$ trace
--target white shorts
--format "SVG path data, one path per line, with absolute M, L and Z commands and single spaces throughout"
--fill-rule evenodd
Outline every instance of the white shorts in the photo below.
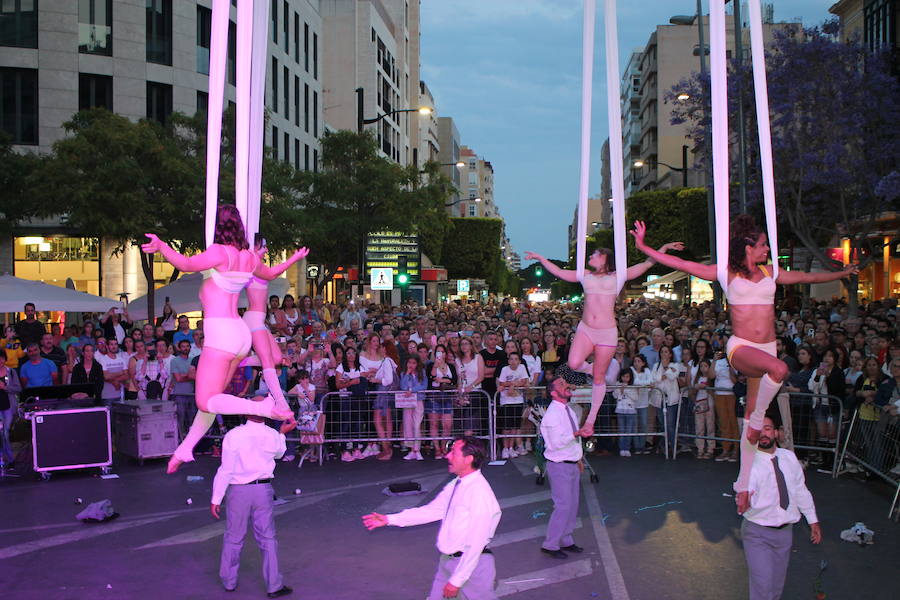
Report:
M 247 356 L 252 345 L 252 340 L 250 330 L 245 322 L 240 318 L 229 318 L 213 317 L 203 319 L 204 346 L 224 351 L 237 356 Z
M 254 311 L 246 310 L 242 317 L 243 321 L 251 332 L 259 330 L 267 329 L 265 322 L 266 313 L 261 311 Z
M 618 340 L 618 331 L 617 327 L 603 328 L 595 328 L 589 326 L 582 320 L 577 327 L 576 332 L 587 336 L 594 346 L 616 347 Z
M 733 353 L 740 347 L 751 347 L 756 348 L 774 357 L 777 357 L 776 346 L 776 341 L 761 343 L 754 342 L 732 335 L 728 340 L 726 344 L 726 353 L 729 363 L 731 363 Z

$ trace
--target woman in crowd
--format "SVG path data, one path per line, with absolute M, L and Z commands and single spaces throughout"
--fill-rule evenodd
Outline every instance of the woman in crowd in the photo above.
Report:
M 130 336 L 126 336 L 123 341 L 120 351 L 124 353 L 129 359 L 134 355 L 135 351 L 134 339 Z
M 524 398 L 523 389 L 529 386 L 530 379 L 526 367 L 521 361 L 521 357 L 515 349 L 508 349 L 507 354 L 508 364 L 502 367 L 497 380 L 497 385 L 499 393 L 499 401 L 497 407 L 497 420 L 501 433 L 509 437 L 504 437 L 502 441 L 502 458 L 508 459 L 527 454 L 522 438 L 521 424 L 524 407 Z
M 791 405 L 793 416 L 792 420 L 794 432 L 794 439 L 798 444 L 810 445 L 814 440 L 810 438 L 813 424 L 812 409 L 808 398 L 796 394 L 809 394 L 809 382 L 816 368 L 817 358 L 813 349 L 809 346 L 804 344 L 797 349 L 797 356 L 798 370 L 789 374 L 785 386 L 785 390 L 791 393 Z
M 636 434 L 637 406 L 639 399 L 639 390 L 633 387 L 634 372 L 630 367 L 621 369 L 616 379 L 621 387 L 616 387 L 613 391 L 613 397 L 616 401 L 615 410 L 619 434 L 619 456 L 624 457 L 632 457 L 631 449 L 634 449 L 636 454 L 643 450 L 643 444 L 638 442 L 643 438 L 628 434 Z
M 561 358 L 557 348 L 556 337 L 552 330 L 548 329 L 542 333 L 542 346 L 541 361 L 545 368 L 556 368 L 561 362 Z
M 73 368 L 71 375 L 71 384 L 84 384 L 89 383 L 94 386 L 94 397 L 99 399 L 101 394 L 104 383 L 104 376 L 102 367 L 95 359 L 95 347 L 89 343 L 82 346 L 82 356 L 80 361 Z
M 650 392 L 649 388 L 653 382 L 653 375 L 647 365 L 646 356 L 637 353 L 632 359 L 632 385 L 639 386 L 635 403 L 636 415 L 636 431 L 643 434 L 649 432 L 648 414 L 650 403 Z M 642 435 L 635 438 L 636 454 L 646 454 L 650 452 L 646 446 L 646 437 Z
M 65 384 L 70 384 L 71 382 L 72 372 L 74 368 L 80 361 L 78 350 L 74 345 L 70 345 L 65 349 L 66 361 L 61 368 L 60 379 L 60 383 Z
M 95 328 L 93 321 L 88 321 L 84 323 L 81 334 L 79 336 L 78 345 L 82 348 L 87 344 L 93 344 L 94 341 L 93 334 Z
M 300 320 L 300 312 L 296 307 L 294 297 L 290 294 L 285 294 L 281 303 L 280 308 L 286 322 L 286 328 L 288 332 L 295 333 L 299 331 L 303 333 L 304 337 L 311 335 L 311 326 L 307 332 L 301 325 Z
M 536 350 L 534 343 L 527 337 L 523 337 L 520 343 L 522 359 L 528 371 L 530 379 L 529 385 L 533 387 L 538 385 L 542 369 L 541 359 Z
M 338 367 L 335 374 L 336 386 L 341 393 L 335 400 L 338 405 L 338 411 L 329 411 L 330 416 L 336 414 L 337 419 L 331 418 L 336 424 L 342 438 L 361 438 L 361 432 L 362 418 L 365 413 L 366 394 L 368 383 L 360 368 L 356 349 L 351 347 L 345 350 L 342 363 Z M 347 441 L 341 457 L 341 461 L 348 462 L 362 459 L 372 455 L 371 446 L 367 447 L 358 442 Z M 376 455 L 379 450 L 374 449 Z
M 271 295 L 269 298 L 269 304 L 267 308 L 266 323 L 273 335 L 277 337 L 290 337 L 293 333 L 282 308 L 277 295 Z
M 435 459 L 443 458 L 443 444 L 437 441 L 439 434 L 439 424 L 442 438 L 451 438 L 453 426 L 452 420 L 453 410 L 453 402 L 457 385 L 457 374 L 455 360 L 449 355 L 446 347 L 439 345 L 435 349 L 435 359 L 430 372 L 430 388 L 432 392 L 425 398 L 425 410 L 428 417 L 430 437 L 434 439 Z
M 678 364 L 674 362 L 673 350 L 668 346 L 662 345 L 659 351 L 659 360 L 652 371 L 653 385 L 659 393 L 651 394 L 651 404 L 657 407 L 657 419 L 660 430 L 666 432 L 666 438 L 669 453 L 674 453 L 675 449 L 677 411 L 680 400 L 680 388 L 678 382 L 679 369 Z
M 12 449 L 9 432 L 12 427 L 17 401 L 17 395 L 22 389 L 16 370 L 7 365 L 7 357 L 8 349 L 0 349 L 0 421 L 4 424 L 0 428 L 0 453 L 4 464 L 13 464 L 15 459 Z
M 128 359 L 128 364 L 129 378 L 126 385 L 125 396 L 125 400 L 134 400 L 138 398 L 138 392 L 140 388 L 138 380 L 139 376 L 138 371 L 138 364 L 148 359 L 148 355 L 147 344 L 143 341 L 133 341 L 135 350 L 134 354 Z
M 861 447 L 857 450 L 861 456 L 865 456 L 868 463 L 874 465 L 877 461 L 875 449 L 878 445 L 875 434 L 883 410 L 876 402 L 878 390 L 886 378 L 876 357 L 868 357 L 864 360 L 862 375 L 858 378 L 854 387 L 853 396 L 856 401 L 857 415 L 857 423 L 861 433 L 859 437 Z
M 739 215 L 731 225 L 729 232 L 728 281 L 720 282 L 726 290 L 734 335 L 729 338 L 726 351 L 731 364 L 749 378 L 746 405 L 749 416 L 741 438 L 741 468 L 735 486 L 738 513 L 743 514 L 749 506 L 748 488 L 750 472 L 766 409 L 788 375 L 787 366 L 775 356 L 775 316 L 773 308 L 776 281 L 771 274 L 771 267 L 766 265 L 769 249 L 766 235 L 749 215 Z M 635 228 L 632 232 L 637 248 L 652 258 L 670 267 L 710 281 L 717 279 L 717 264 L 706 265 L 670 256 L 649 247 L 644 241 L 646 229 L 642 222 L 635 222 Z M 829 282 L 857 273 L 855 265 L 841 271 L 812 273 L 789 270 L 778 270 L 777 282 L 783 284 Z
M 483 358 L 475 349 L 472 337 L 463 337 L 460 343 L 460 352 L 456 364 L 459 394 L 457 399 L 458 411 L 465 435 L 472 435 L 477 432 L 482 434 L 479 413 L 479 409 L 482 399 L 480 392 L 485 374 L 485 368 Z
M 104 338 L 109 339 L 115 337 L 121 346 L 127 333 L 133 326 L 128 314 L 127 305 L 124 309 L 114 308 L 110 308 L 101 322 Z
M 409 452 L 404 456 L 404 460 L 424 460 L 421 451 L 421 426 L 424 414 L 424 398 L 422 392 L 428 389 L 428 379 L 425 368 L 418 355 L 411 355 L 407 358 L 404 372 L 401 374 L 399 385 L 401 393 L 410 394 L 410 399 L 414 399 L 414 406 L 402 408 L 402 418 L 404 437 L 404 444 L 409 448 Z
M 701 439 L 705 437 L 711 438 L 716 437 L 715 418 L 715 407 L 707 387 L 709 385 L 712 368 L 709 360 L 703 359 L 692 370 L 691 387 L 693 398 L 693 421 L 695 434 L 698 436 L 696 442 L 698 459 L 709 459 L 713 457 L 716 442 L 712 439 Z
M 305 335 L 311 335 L 314 323 L 323 323 L 320 315 L 314 306 L 311 298 L 307 294 L 301 298 L 301 304 L 300 309 L 296 311 L 300 319 L 299 324 L 303 330 Z
M 360 368 L 368 382 L 370 391 L 381 392 L 372 395 L 373 423 L 380 442 L 381 452 L 375 457 L 379 460 L 390 460 L 393 454 L 391 438 L 393 437 L 393 422 L 391 404 L 391 394 L 387 393 L 393 386 L 396 376 L 396 366 L 391 359 L 384 354 L 379 336 L 373 333 L 366 339 L 363 350 L 359 356 Z
M 817 441 L 821 444 L 834 445 L 836 441 L 838 424 L 841 418 L 841 411 L 839 405 L 827 396 L 844 399 L 845 389 L 843 373 L 837 362 L 837 355 L 833 348 L 828 348 L 823 353 L 821 359 L 822 361 L 810 377 L 808 384 L 809 391 L 816 395 L 813 398 L 813 417 L 816 424 L 817 434 Z
M 195 387 L 196 402 L 199 410 L 188 434 L 170 459 L 168 470 L 171 474 L 184 462 L 193 461 L 192 449 L 214 421 L 214 414 L 248 414 L 285 420 L 292 417 L 291 412 L 277 409 L 274 399 L 270 397 L 258 402 L 222 393 L 240 361 L 246 356 L 252 343 L 250 331 L 237 314 L 237 304 L 239 293 L 247 284 L 260 263 L 258 256 L 249 250 L 240 215 L 235 206 L 220 206 L 217 212 L 214 243 L 200 254 L 190 257 L 183 256 L 153 234 L 147 234 L 149 241 L 141 248 L 147 253 L 161 252 L 166 260 L 182 272 L 194 272 L 211 269 L 211 277 L 203 282 L 199 293 L 204 315 L 204 329 L 205 341 L 200 356 Z
M 157 318 L 155 323 L 155 327 L 162 327 L 164 335 L 170 343 L 173 339 L 174 333 L 177 328 L 177 315 L 168 301 L 167 300 L 163 308 L 162 316 Z

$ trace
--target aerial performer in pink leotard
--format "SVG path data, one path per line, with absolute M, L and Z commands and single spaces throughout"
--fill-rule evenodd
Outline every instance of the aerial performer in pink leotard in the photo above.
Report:
M 582 283 L 584 291 L 584 306 L 583 313 L 568 355 L 568 360 L 561 373 L 570 383 L 583 384 L 579 371 L 586 370 L 585 360 L 593 353 L 593 364 L 591 368 L 593 377 L 591 409 L 579 433 L 586 438 L 593 435 L 595 421 L 606 392 L 605 376 L 615 351 L 619 335 L 614 310 L 618 292 L 612 250 L 600 247 L 589 256 L 588 265 L 593 271 L 584 273 L 580 279 L 576 270 L 562 269 L 544 257 L 534 252 L 525 252 L 525 259 L 538 260 L 549 273 L 565 281 Z M 652 259 L 627 268 L 625 280 L 632 280 L 644 274 L 656 261 Z M 664 255 L 669 250 L 683 250 L 682 242 L 670 242 L 660 247 L 658 252 Z
M 214 242 L 202 253 L 189 257 L 183 256 L 153 234 L 146 234 L 150 241 L 141 246 L 145 253 L 160 252 L 167 261 L 182 272 L 195 272 L 211 269 L 211 276 L 201 285 L 200 298 L 204 316 L 203 325 L 205 340 L 198 364 L 195 392 L 198 413 L 187 435 L 170 460 L 168 467 L 169 474 L 176 471 L 181 463 L 193 461 L 192 449 L 209 428 L 216 414 L 247 414 L 288 421 L 294 416 L 286 406 L 277 406 L 274 398 L 270 396 L 259 402 L 223 393 L 237 365 L 251 349 L 251 332 L 237 312 L 239 293 L 255 275 L 263 279 L 274 277 L 275 269 L 264 266 L 255 252 L 249 250 L 240 216 L 235 206 L 223 205 L 218 208 Z M 295 261 L 305 255 L 305 249 L 301 249 L 291 258 Z
M 740 474 L 733 487 L 737 493 L 738 512 L 742 514 L 749 506 L 748 490 L 750 472 L 766 411 L 788 373 L 788 367 L 776 355 L 774 297 L 776 284 L 817 283 L 828 282 L 847 277 L 858 272 L 856 265 L 847 266 L 843 271 L 810 273 L 794 270 L 778 270 L 774 277 L 772 265 L 768 263 L 769 248 L 766 233 L 761 230 L 751 216 L 744 214 L 737 217 L 730 226 L 730 239 L 728 256 L 726 293 L 733 332 L 726 345 L 726 355 L 731 366 L 747 376 L 747 401 L 745 413 L 750 416 L 745 421 L 741 442 Z M 644 222 L 636 221 L 632 232 L 637 248 L 659 263 L 709 281 L 716 281 L 718 265 L 697 263 L 662 253 L 647 246 L 644 240 L 646 229 Z

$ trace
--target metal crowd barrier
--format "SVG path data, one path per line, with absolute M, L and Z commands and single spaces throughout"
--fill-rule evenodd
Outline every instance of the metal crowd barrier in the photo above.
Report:
M 663 429 L 656 432 L 656 417 L 651 418 L 652 406 L 638 410 L 635 414 L 635 431 L 625 432 L 615 411 L 616 400 L 611 393 L 615 390 L 631 389 L 657 396 L 662 404 L 663 400 L 661 391 L 652 386 L 625 386 L 617 385 L 608 387 L 604 401 L 595 423 L 594 438 L 633 438 L 633 443 L 628 446 L 639 452 L 644 452 L 645 442 L 648 438 L 662 437 L 665 441 L 669 428 L 667 411 L 663 410 Z M 529 417 L 536 406 L 546 408 L 550 401 L 545 387 L 522 387 L 522 404 L 504 404 L 501 391 L 495 394 L 491 404 L 491 415 L 495 439 L 521 438 L 526 439 L 535 439 L 538 435 L 537 427 Z M 579 420 L 579 425 L 583 423 L 591 404 L 591 386 L 576 387 L 570 402 Z M 521 418 L 507 415 L 501 416 L 499 409 L 505 406 L 521 406 Z M 491 459 L 496 460 L 496 442 L 491 445 Z M 670 458 L 669 445 L 663 442 L 665 457 Z M 513 429 L 522 429 L 522 433 L 500 433 Z M 513 419 L 502 424 L 503 417 Z M 508 426 L 517 422 L 521 423 L 519 427 Z
M 872 419 L 870 415 L 861 415 L 858 407 L 854 412 L 838 463 L 842 467 L 848 460 L 858 464 L 869 471 L 877 475 L 895 490 L 888 514 L 889 518 L 900 519 L 900 506 L 897 501 L 900 497 L 900 417 L 883 411 L 878 407 L 878 419 Z
M 798 458 L 812 461 L 820 459 L 822 454 L 833 455 L 830 470 L 833 478 L 838 474 L 838 459 L 843 421 L 843 401 L 839 397 L 805 392 L 782 392 L 773 401 L 779 405 L 783 423 L 784 439 L 779 441 L 781 445 L 797 452 Z M 694 439 L 699 450 L 702 441 L 711 442 L 740 444 L 740 437 L 727 437 L 720 435 L 723 426 L 715 415 L 715 402 L 710 403 L 710 411 L 714 412 L 713 423 L 715 434 L 711 435 L 705 431 L 701 436 L 695 432 L 700 423 L 695 414 L 693 400 L 683 398 L 678 413 L 678 438 Z M 721 388 L 703 388 L 712 395 L 716 391 L 726 391 Z M 735 402 L 745 406 L 745 397 L 735 398 Z M 736 416 L 737 421 L 743 420 Z

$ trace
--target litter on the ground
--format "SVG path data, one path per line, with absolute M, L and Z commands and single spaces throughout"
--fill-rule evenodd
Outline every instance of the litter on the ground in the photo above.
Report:
M 547 515 L 547 513 L 542 511 L 534 511 L 531 516 L 532 519 L 537 519 L 539 518 Z
M 186 481 L 190 483 L 203 481 L 205 477 L 201 476 L 189 475 L 186 477 Z
M 661 504 L 642 507 L 635 510 L 633 514 L 636 514 L 643 511 L 652 509 L 661 508 L 668 505 L 676 504 L 680 504 L 683 502 L 679 500 L 674 500 L 672 501 L 665 502 Z
M 874 544 L 874 532 L 866 527 L 864 523 L 860 522 L 856 522 L 851 528 L 842 531 L 840 535 L 841 539 L 845 541 L 854 542 L 863 545 Z
M 506 464 L 508 460 L 502 459 L 500 460 L 491 461 L 487 464 L 490 466 L 501 466 Z

